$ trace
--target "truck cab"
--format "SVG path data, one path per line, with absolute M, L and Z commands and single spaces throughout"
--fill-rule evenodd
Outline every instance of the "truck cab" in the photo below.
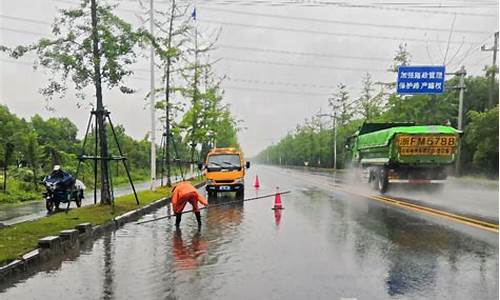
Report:
M 246 169 L 250 168 L 250 162 L 245 162 L 244 157 L 242 152 L 235 148 L 214 148 L 208 152 L 205 162 L 206 163 L 198 165 L 203 171 L 206 181 L 206 189 L 209 197 L 216 197 L 218 192 L 236 192 L 236 196 L 239 198 L 243 198 L 244 194 L 244 180 Z

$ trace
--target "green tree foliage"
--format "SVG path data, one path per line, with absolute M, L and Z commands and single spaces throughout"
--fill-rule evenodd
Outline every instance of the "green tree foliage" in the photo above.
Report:
M 329 103 L 337 114 L 338 120 L 337 143 L 338 163 L 337 167 L 343 167 L 348 163 L 344 143 L 349 136 L 353 134 L 366 119 L 379 122 L 414 122 L 418 124 L 441 124 L 450 120 L 452 127 L 457 127 L 458 103 L 458 91 L 454 88 L 458 83 L 458 78 L 454 77 L 446 81 L 446 90 L 444 94 L 433 96 L 423 95 L 401 96 L 391 92 L 384 107 L 380 107 L 380 111 L 369 119 L 365 113 L 352 118 L 342 117 L 342 104 L 347 102 L 348 95 L 341 84 Z M 464 134 L 462 140 L 462 149 L 461 162 L 466 173 L 484 173 L 498 177 L 498 106 L 490 110 L 485 110 L 488 106 L 489 78 L 482 76 L 471 77 L 465 79 L 467 89 L 464 95 L 464 111 L 468 112 L 464 118 Z M 319 166 L 324 167 L 333 165 L 332 146 L 333 130 L 319 130 L 317 125 L 310 121 L 306 121 L 303 125 L 298 125 L 295 132 L 289 134 L 276 144 L 267 148 L 258 155 L 257 159 L 265 163 L 278 164 L 302 165 L 306 162 L 311 166 Z M 498 80 L 494 94 L 498 95 Z M 354 112 L 356 108 L 351 106 L 349 112 Z M 365 97 L 368 93 L 368 89 L 364 89 Z M 406 58 L 406 54 L 397 57 Z M 321 164 L 317 163 L 319 156 Z M 324 134 L 330 136 L 325 139 Z
M 389 67 L 388 71 L 391 72 L 397 73 L 398 71 L 398 67 L 401 66 L 406 66 L 410 65 L 411 61 L 411 57 L 412 57 L 407 48 L 407 43 L 403 43 L 399 45 L 395 55 L 394 54 L 393 60 L 393 64 Z
M 485 171 L 489 174 L 498 174 L 499 154 L 498 146 L 499 142 L 498 131 L 499 133 L 499 114 L 498 105 L 496 107 L 484 112 L 470 111 L 468 115 L 470 123 L 465 132 L 464 145 L 465 150 L 469 152 L 473 159 L 466 162 L 477 170 Z
M 337 119 L 336 121 L 339 126 L 343 126 L 351 121 L 353 117 L 354 113 L 352 107 L 354 103 L 350 103 L 350 96 L 346 85 L 341 83 L 337 85 L 337 90 L 334 94 L 333 97 L 329 99 L 329 105 L 332 109 L 333 113 L 335 114 Z
M 372 120 L 381 115 L 381 105 L 382 99 L 380 94 L 374 94 L 374 84 L 372 80 L 371 76 L 368 72 L 362 79 L 362 87 L 361 94 L 358 100 L 359 106 L 359 112 L 364 119 L 368 120 Z
M 95 66 L 96 58 L 93 52 L 93 43 L 94 33 L 91 23 L 91 0 L 82 0 L 78 8 L 61 9 L 52 26 L 53 39 L 44 38 L 31 45 L 25 46 L 18 46 L 13 49 L 8 49 L 11 56 L 18 59 L 29 52 L 36 52 L 38 58 L 35 64 L 49 69 L 53 72 L 46 87 L 41 89 L 41 93 L 50 100 L 58 93 L 62 98 L 68 89 L 67 84 L 71 81 L 79 99 L 84 100 L 85 95 L 82 91 L 89 86 L 94 86 L 101 83 L 96 81 L 96 71 Z M 133 91 L 124 85 L 123 80 L 133 72 L 126 67 L 135 62 L 135 56 L 134 47 L 144 41 L 145 32 L 141 31 L 134 31 L 129 24 L 112 13 L 114 6 L 102 4 L 98 6 L 96 13 L 98 21 L 96 32 L 99 42 L 98 57 L 100 65 L 99 80 L 105 85 L 109 88 L 119 87 L 122 92 L 128 93 Z
M 41 199 L 37 185 L 41 178 L 51 172 L 53 165 L 58 164 L 62 165 L 63 169 L 75 175 L 78 162 L 77 158 L 80 154 L 82 141 L 77 138 L 78 131 L 76 125 L 66 118 L 52 118 L 44 119 L 38 115 L 33 116 L 29 122 L 22 119 L 11 113 L 6 106 L 0 105 L 0 164 L 2 171 L 0 175 L 0 190 L 3 191 L 3 179 L 6 179 L 7 193 L 0 193 L 0 203 L 8 201 Z M 149 162 L 150 144 L 146 136 L 143 140 L 137 141 L 126 134 L 123 126 L 117 124 L 115 128 L 123 153 L 127 156 L 134 180 L 147 180 L 149 172 Z M 88 187 L 92 187 L 94 183 L 93 170 L 93 163 L 88 161 L 82 165 L 78 179 L 82 180 Z M 125 171 L 122 164 L 111 163 L 110 168 L 110 175 L 114 184 L 126 183 Z M 109 152 L 111 156 L 118 156 L 119 154 L 116 144 L 112 138 L 111 130 L 108 126 L 108 136 Z M 95 131 L 89 133 L 85 152 L 89 154 L 94 152 Z M 186 147 L 178 147 L 183 155 L 187 155 L 188 151 Z M 3 176 L 4 170 L 8 176 Z
M 195 141 L 202 145 L 200 158 L 204 157 L 210 148 L 215 146 L 220 147 L 239 147 L 237 137 L 238 125 L 239 121 L 235 120 L 230 111 L 230 106 L 222 104 L 222 95 L 218 83 L 206 87 L 205 91 L 199 93 L 196 101 L 184 115 L 179 126 L 184 130 L 186 138 L 186 142 Z M 196 126 L 193 128 L 193 123 Z
M 68 118 L 50 118 L 45 121 L 38 115 L 36 115 L 31 118 L 31 125 L 38 134 L 37 137 L 37 143 L 45 145 L 49 145 L 52 143 L 57 143 L 57 148 L 62 151 L 69 152 L 76 152 L 78 143 L 77 137 L 78 129 Z
M 13 164 L 19 164 L 24 158 L 24 151 L 26 150 L 27 144 L 26 136 L 29 131 L 28 125 L 24 119 L 20 119 L 9 111 L 6 106 L 0 105 L 0 129 L 0 161 L 3 172 L 2 189 L 5 193 L 7 189 L 8 167 Z
M 135 31 L 130 24 L 113 14 L 114 6 L 109 5 L 102 1 L 97 4 L 97 0 L 82 0 L 78 8 L 61 9 L 52 26 L 53 39 L 44 38 L 31 45 L 25 46 L 17 46 L 13 50 L 2 46 L 2 50 L 7 50 L 13 58 L 19 58 L 30 52 L 36 52 L 38 58 L 37 64 L 52 71 L 48 84 L 39 91 L 49 100 L 55 96 L 64 97 L 70 82 L 77 96 L 81 100 L 85 98 L 84 90 L 88 87 L 95 88 L 97 119 L 100 138 L 99 157 L 108 157 L 108 150 L 106 132 L 106 122 L 104 114 L 103 87 L 111 89 L 117 87 L 124 93 L 132 93 L 133 89 L 126 86 L 123 80 L 133 72 L 128 68 L 135 61 L 136 55 L 135 50 L 136 46 L 141 45 L 149 35 L 142 30 Z M 110 204 L 111 200 L 108 171 L 108 161 L 104 159 L 100 161 L 101 177 L 101 203 Z

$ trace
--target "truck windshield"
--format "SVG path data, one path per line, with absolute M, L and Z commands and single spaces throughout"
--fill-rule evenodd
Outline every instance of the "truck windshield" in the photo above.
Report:
M 220 169 L 237 169 L 241 168 L 240 157 L 238 154 L 219 154 L 215 155 L 210 155 L 207 160 L 207 169 L 209 170 Z

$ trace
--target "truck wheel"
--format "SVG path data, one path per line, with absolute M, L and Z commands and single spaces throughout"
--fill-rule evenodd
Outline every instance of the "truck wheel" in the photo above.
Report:
M 377 181 L 376 179 L 378 191 L 383 194 L 384 193 L 387 191 L 388 187 L 388 173 L 386 168 L 380 168 L 377 175 Z
M 370 185 L 374 190 L 378 190 L 378 170 L 376 169 L 374 170 L 370 170 L 369 173 L 368 181 Z
M 244 190 L 243 189 L 236 192 L 236 199 L 241 200 L 245 199 L 244 198 Z

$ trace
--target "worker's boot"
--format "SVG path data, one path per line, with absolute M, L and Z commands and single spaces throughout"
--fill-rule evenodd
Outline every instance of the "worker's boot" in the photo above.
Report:
M 195 212 L 195 214 L 199 229 L 201 226 L 201 214 L 198 210 L 198 212 Z
M 176 228 L 179 228 L 181 220 L 182 214 L 176 214 L 176 219 L 175 224 Z

